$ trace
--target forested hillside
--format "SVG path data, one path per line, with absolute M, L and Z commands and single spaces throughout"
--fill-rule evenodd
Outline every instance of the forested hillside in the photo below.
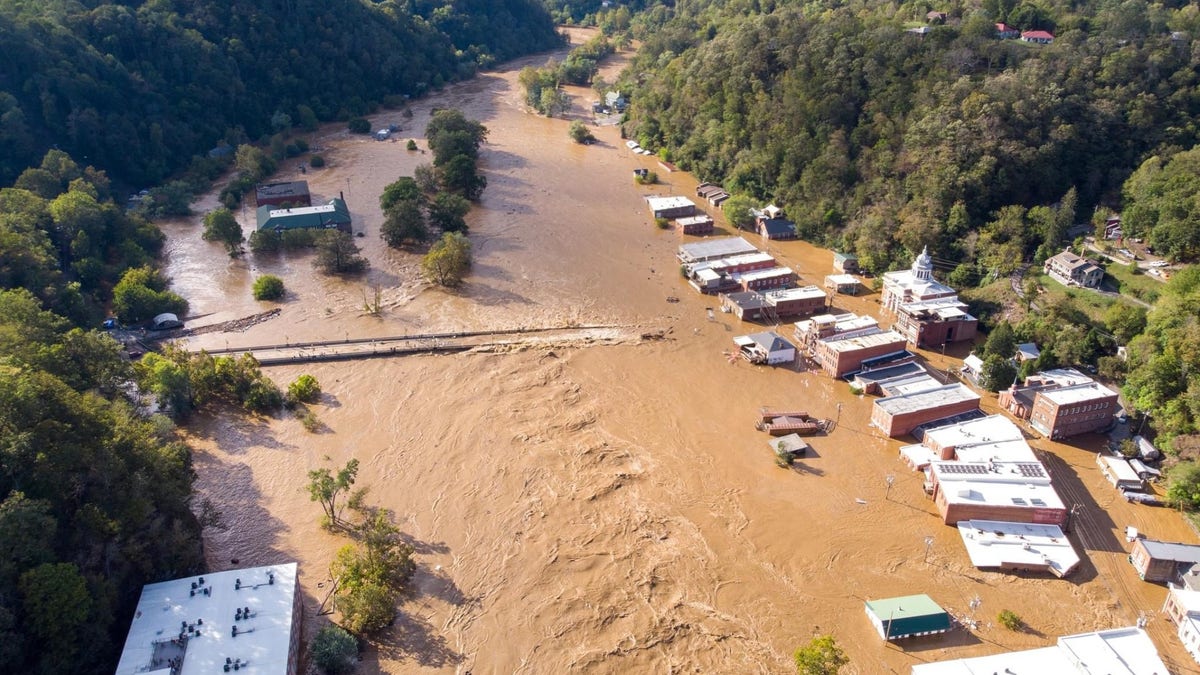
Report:
M 341 119 L 366 113 L 386 97 L 398 100 L 473 74 L 479 66 L 557 45 L 559 39 L 547 11 L 535 0 L 163 0 L 111 2 L 95 0 L 0 0 L 0 161 L 0 185 L 10 184 L 25 168 L 36 163 L 49 147 L 61 148 L 82 162 L 104 169 L 115 179 L 138 186 L 158 182 L 228 136 L 231 141 L 254 140 L 292 124 L 311 126 L 319 120 Z
M 626 132 L 707 180 L 722 181 L 729 190 L 783 203 L 805 237 L 857 252 L 869 269 L 883 270 L 927 244 L 939 258 L 980 266 L 978 275 L 1004 275 L 1025 259 L 1044 257 L 1062 246 L 1066 232 L 1025 209 L 1055 204 L 1074 187 L 1078 198 L 1077 221 L 1086 222 L 1096 204 L 1119 206 L 1122 184 L 1149 155 L 1168 157 L 1197 144 L 1200 103 L 1200 13 L 1191 2 L 1120 1 L 1023 3 L 1004 1 L 798 3 L 728 0 L 694 0 L 655 6 L 637 17 L 634 32 L 644 43 L 625 83 L 632 88 L 633 113 Z M 1007 20 L 1019 29 L 1052 29 L 1057 38 L 1048 46 L 998 38 L 994 22 Z M 1162 247 L 1183 253 L 1188 247 L 1170 245 L 1176 233 L 1162 232 Z M 1004 207 L 1019 208 L 1004 222 L 998 215 Z M 929 9 L 947 12 L 946 18 L 926 19 Z

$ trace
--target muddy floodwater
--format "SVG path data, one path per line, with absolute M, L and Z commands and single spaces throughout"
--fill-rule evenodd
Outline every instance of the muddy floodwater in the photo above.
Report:
M 695 293 L 682 281 L 674 253 L 683 236 L 653 227 L 645 195 L 694 195 L 695 179 L 628 151 L 615 127 L 595 128 L 598 144 L 578 146 L 567 138 L 567 121 L 527 113 L 515 78 L 521 66 L 545 62 L 543 53 L 412 103 L 412 118 L 390 111 L 372 116 L 376 128 L 394 122 L 404 127 L 390 142 L 349 135 L 336 124 L 311 138 L 329 164 L 301 175 L 296 159 L 284 165 L 278 179 L 305 178 L 319 199 L 344 194 L 372 269 L 362 279 L 342 280 L 314 274 L 309 253 L 230 260 L 218 246 L 200 240 L 200 214 L 216 205 L 215 194 L 201 199 L 195 217 L 167 223 L 169 275 L 191 303 L 191 328 L 282 308 L 278 316 L 243 331 L 193 337 L 191 346 L 219 348 L 431 332 L 580 325 L 608 327 L 603 339 L 534 340 L 462 353 L 272 367 L 266 372 L 283 386 L 304 372 L 317 376 L 325 393 L 315 409 L 323 428 L 311 434 L 293 417 L 200 419 L 186 429 L 195 447 L 200 492 L 217 504 L 227 527 L 206 531 L 206 554 L 213 569 L 298 560 L 309 632 L 330 589 L 328 563 L 345 540 L 319 529 L 320 508 L 305 493 L 306 471 L 359 458 L 372 501 L 391 509 L 416 550 L 419 569 L 396 623 L 365 653 L 364 672 L 593 673 L 792 673 L 791 652 L 817 634 L 833 634 L 852 660 L 845 673 L 906 673 L 914 663 L 1049 645 L 1058 635 L 1128 625 L 1143 617 L 1166 660 L 1183 671 L 1190 662 L 1160 611 L 1166 590 L 1137 580 L 1120 533 L 1129 524 L 1159 540 L 1194 541 L 1194 534 L 1170 510 L 1128 505 L 1103 480 L 1093 458 L 1103 439 L 1090 436 L 1071 446 L 1035 440 L 1066 502 L 1080 505 L 1071 537 L 1085 561 L 1070 579 L 982 572 L 972 567 L 955 528 L 943 525 L 917 474 L 905 469 L 893 442 L 868 425 L 871 402 L 819 373 L 728 360 L 734 336 L 762 329 L 720 312 L 714 299 Z M 458 107 L 490 130 L 480 161 L 489 186 L 468 219 L 476 263 L 464 286 L 453 293 L 429 287 L 418 279 L 419 255 L 387 249 L 379 235 L 382 188 L 432 156 L 404 149 L 409 137 L 418 141 L 433 108 Z M 864 614 L 864 600 L 926 592 L 955 615 L 978 619 L 978 629 L 899 644 L 884 644 Z M 755 416 L 763 404 L 798 409 L 839 422 L 832 434 L 813 438 L 814 452 L 797 472 L 777 468 Z M 832 253 L 798 241 L 765 247 L 815 284 L 832 271 Z M 253 301 L 250 283 L 263 272 L 282 276 L 289 292 L 279 304 Z M 878 315 L 878 293 L 834 300 L 836 308 Z M 1002 608 L 1017 612 L 1031 629 L 1012 633 L 994 620 Z M 633 168 L 656 169 L 665 183 L 647 188 L 632 183 Z M 589 109 L 592 92 L 573 89 L 575 115 Z M 377 317 L 364 310 L 378 288 L 383 309 Z M 628 55 L 617 55 L 604 73 L 611 82 Z M 927 354 L 937 367 L 950 367 L 956 355 Z M 240 215 L 247 232 L 254 227 L 250 204 Z

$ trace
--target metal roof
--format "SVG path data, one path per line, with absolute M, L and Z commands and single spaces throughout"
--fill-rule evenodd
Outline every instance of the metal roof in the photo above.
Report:
M 334 198 L 324 205 L 285 209 L 274 208 L 270 205 L 259 207 L 256 212 L 258 230 L 318 228 L 329 228 L 351 224 L 351 218 L 345 202 L 339 198 Z
M 1140 543 L 1151 557 L 1160 560 L 1167 560 L 1177 562 L 1200 563 L 1200 545 L 1196 545 L 1147 539 L 1140 539 Z

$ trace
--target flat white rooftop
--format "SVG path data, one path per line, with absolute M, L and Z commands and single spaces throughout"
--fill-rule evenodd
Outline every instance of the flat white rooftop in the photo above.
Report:
M 948 481 L 943 474 L 940 487 L 941 492 L 948 505 L 983 505 L 1001 507 L 1014 507 L 1032 509 L 1042 509 L 1065 510 L 1065 505 L 1050 483 L 1043 484 L 1008 482 L 994 482 L 970 480 L 958 480 Z
M 225 675 L 226 659 L 239 660 L 244 665 L 238 671 L 256 675 L 284 675 L 288 669 L 294 606 L 297 590 L 297 563 L 282 564 L 207 574 L 144 586 L 115 675 L 132 675 L 163 670 L 170 672 L 170 659 L 180 659 L 179 675 Z M 235 638 L 231 632 L 235 626 L 238 632 Z M 241 615 L 248 608 L 248 617 Z
M 1038 394 L 1059 405 L 1071 405 L 1111 397 L 1118 396 L 1116 392 L 1097 382 L 1089 382 L 1087 383 L 1053 389 L 1039 391 Z
M 1005 462 L 1036 462 L 1040 461 L 1030 446 L 1023 440 L 1011 440 L 1005 441 L 975 444 L 963 444 L 956 447 L 954 453 L 957 460 L 965 462 L 984 462 L 988 461 Z
M 1011 440 L 1025 440 L 1021 430 L 1007 417 L 998 414 L 936 428 L 925 432 L 925 443 L 939 447 L 956 447 L 964 445 L 972 445 Z
M 900 395 L 921 392 L 943 386 L 943 383 L 927 373 L 906 376 L 877 381 L 877 384 L 891 393 Z
M 817 286 L 811 286 L 783 289 L 774 289 L 763 292 L 763 295 L 775 303 L 783 301 L 808 299 L 825 298 L 826 296 L 825 292 Z
M 1037 461 L 1018 461 L 1014 462 L 989 460 L 974 462 L 951 460 L 939 460 L 933 462 L 930 468 L 933 475 L 943 482 L 965 480 L 975 482 L 1028 484 L 1043 485 L 1051 484 L 1050 478 L 1043 465 Z
M 973 565 L 980 568 L 1035 568 L 1045 566 L 1058 577 L 1067 576 L 1079 564 L 1080 559 L 1069 540 L 1058 526 L 1054 525 L 982 520 L 971 520 L 958 522 L 958 529 Z
M 678 251 L 678 258 L 684 262 L 689 262 L 709 260 L 743 254 L 759 252 L 757 248 L 741 237 L 728 237 L 680 245 Z
M 323 205 L 274 209 L 269 212 L 269 216 L 272 218 L 291 215 L 326 214 L 335 212 L 337 208 L 333 203 Z
M 1030 379 L 1038 379 L 1047 382 L 1053 382 L 1063 386 L 1070 386 L 1092 382 L 1092 378 L 1075 369 L 1069 368 L 1062 368 L 1043 371 L 1033 374 Z
M 653 211 L 657 211 L 687 207 L 694 207 L 695 205 L 693 201 L 686 197 L 680 196 L 669 196 L 665 197 L 646 197 L 649 208 Z
M 874 400 L 874 405 L 893 415 L 907 413 L 968 401 L 978 401 L 980 396 L 960 383 L 957 383 L 911 394 L 887 397 Z
M 861 333 L 847 335 L 843 334 L 836 334 L 818 340 L 829 349 L 836 352 L 854 351 L 884 345 L 893 345 L 901 347 L 907 343 L 907 339 L 893 330 L 883 330 L 876 327 L 868 327 Z
M 825 276 L 825 280 L 826 285 L 832 285 L 843 286 L 856 285 L 860 283 L 859 278 L 854 275 L 848 274 L 834 274 Z
M 782 277 L 794 276 L 795 272 L 791 269 L 786 267 L 774 267 L 772 268 L 762 269 L 733 274 L 732 277 L 740 281 L 754 281 L 764 279 L 770 279 Z
M 1060 637 L 1057 646 L 977 657 L 914 665 L 911 675 L 976 675 L 995 673 L 1055 673 L 1085 675 L 1168 675 L 1169 671 L 1159 656 L 1156 648 L 1144 630 L 1134 627 L 1128 627 L 1070 636 Z
M 697 216 L 689 216 L 676 219 L 676 223 L 682 226 L 697 224 L 705 224 L 713 222 L 713 217 L 706 215 L 701 215 Z
M 756 252 L 700 261 L 689 266 L 692 271 L 703 269 L 719 269 L 721 270 L 741 265 L 771 263 L 775 262 L 774 257 L 769 253 L 754 251 Z

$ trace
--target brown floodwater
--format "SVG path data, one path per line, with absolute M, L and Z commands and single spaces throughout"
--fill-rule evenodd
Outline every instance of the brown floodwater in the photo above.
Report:
M 896 451 L 899 445 L 868 426 L 870 402 L 821 374 L 727 361 L 733 336 L 760 329 L 741 323 L 683 284 L 673 255 L 681 236 L 654 228 L 642 198 L 648 194 L 693 195 L 695 179 L 628 152 L 614 127 L 596 128 L 599 144 L 579 147 L 567 138 L 567 122 L 524 111 L 515 75 L 522 66 L 546 61 L 541 54 L 413 102 L 411 119 L 393 111 L 373 116 L 376 127 L 395 121 L 404 130 L 384 143 L 326 126 L 312 140 L 330 163 L 301 177 L 295 160 L 282 167 L 279 179 L 304 178 L 321 198 L 345 194 L 372 270 L 362 279 L 341 280 L 315 274 L 308 253 L 232 259 L 200 237 L 199 215 L 164 224 L 173 287 L 191 301 L 193 328 L 281 307 L 279 316 L 239 333 L 210 333 L 191 341 L 210 348 L 446 330 L 596 324 L 621 327 L 620 340 L 522 343 L 463 354 L 276 367 L 267 371 L 280 385 L 309 372 L 323 384 L 317 434 L 292 417 L 200 419 L 186 430 L 197 450 L 198 490 L 218 505 L 227 527 L 206 531 L 206 552 L 213 569 L 298 560 L 310 634 L 326 619 L 315 617 L 329 589 L 328 563 L 345 540 L 318 528 L 319 509 L 305 494 L 306 471 L 358 458 L 373 501 L 392 510 L 416 549 L 419 568 L 398 620 L 364 656 L 367 672 L 555 673 L 560 672 L 794 672 L 790 653 L 818 633 L 833 633 L 853 662 L 846 672 L 906 673 L 913 663 L 1048 645 L 1057 635 L 1131 624 L 1143 613 L 1164 655 L 1182 669 L 1189 661 L 1160 610 L 1165 589 L 1137 581 L 1118 532 L 1131 523 L 1153 537 L 1187 542 L 1196 538 L 1172 512 L 1132 506 L 1118 499 L 1093 464 L 1097 438 L 1075 447 L 1038 441 L 1067 500 L 1082 505 L 1073 539 L 1086 561 L 1068 580 L 980 572 L 971 566 L 954 527 L 945 526 Z M 415 253 L 389 250 L 378 236 L 382 187 L 431 157 L 405 150 L 406 139 L 420 137 L 432 109 L 452 106 L 489 127 L 480 162 L 489 185 L 469 218 L 476 265 L 463 287 L 450 293 L 421 283 Z M 925 592 L 960 617 L 978 597 L 979 630 L 899 646 L 884 644 L 863 614 L 864 600 Z M 803 471 L 781 471 L 753 422 L 761 405 L 796 407 L 840 421 L 833 434 L 815 438 Z M 831 253 L 800 241 L 768 246 L 814 284 L 831 271 Z M 289 290 L 282 304 L 255 302 L 249 285 L 262 272 L 280 275 Z M 878 314 L 878 294 L 836 299 L 838 308 Z M 1032 629 L 1018 634 L 994 624 L 1001 608 L 1016 611 Z M 634 167 L 655 168 L 665 183 L 648 189 L 631 182 Z M 384 308 L 376 317 L 363 308 L 378 286 Z M 575 111 L 587 110 L 592 93 L 573 88 Z M 606 67 L 609 82 L 628 57 L 622 53 Z M 939 368 L 952 364 L 954 355 L 929 354 Z M 217 205 L 209 194 L 198 203 L 199 212 Z M 253 209 L 246 208 L 242 225 L 252 227 Z

